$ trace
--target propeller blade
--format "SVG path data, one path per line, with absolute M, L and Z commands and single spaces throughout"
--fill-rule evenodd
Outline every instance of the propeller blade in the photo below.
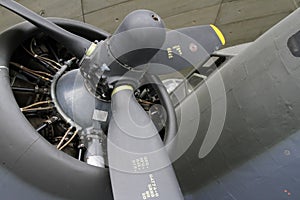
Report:
M 115 200 L 128 199 L 163 199 L 182 200 L 183 198 L 180 188 L 171 163 L 157 130 L 150 118 L 136 100 L 133 94 L 133 88 L 128 85 L 120 85 L 115 88 L 112 94 L 112 118 L 110 122 L 108 133 L 108 156 L 109 168 L 114 198 Z
M 148 68 L 148 73 L 159 75 L 180 71 L 192 66 L 196 68 L 204 64 L 214 51 L 218 50 L 221 46 L 225 44 L 225 39 L 223 35 L 219 29 L 213 25 L 206 25 L 202 26 L 197 26 L 184 28 L 175 30 L 171 30 L 167 32 L 166 37 L 165 43 L 155 56 L 151 59 L 150 64 Z
M 37 14 L 18 3 L 14 1 L 8 0 L 0 0 L 0 5 L 10 10 L 25 19 L 33 24 L 56 40 L 64 45 L 71 51 L 79 58 L 83 57 L 83 56 L 92 43 L 84 38 L 81 37 L 71 33 L 58 26 Z

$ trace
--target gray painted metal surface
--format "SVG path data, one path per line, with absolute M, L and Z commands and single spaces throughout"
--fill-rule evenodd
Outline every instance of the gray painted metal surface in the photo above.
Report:
M 175 168 L 183 191 L 187 199 L 279 199 L 290 198 L 295 199 L 300 191 L 296 189 L 299 185 L 299 174 L 297 170 L 300 161 L 295 153 L 299 151 L 298 143 L 299 133 L 300 100 L 299 89 L 299 58 L 293 56 L 287 46 L 288 38 L 300 30 L 299 16 L 300 10 L 297 11 L 270 30 L 247 48 L 219 69 L 219 72 L 222 76 L 226 90 L 227 108 L 225 123 L 221 136 L 214 148 L 205 158 L 200 159 L 198 155 L 208 128 L 211 116 L 211 108 L 219 101 L 212 101 L 209 97 L 208 87 L 204 85 L 200 86 L 195 92 L 199 103 L 201 119 L 199 123 L 199 129 L 193 143 L 181 158 L 175 162 Z M 177 109 L 177 113 L 190 108 L 194 101 L 192 97 L 188 97 Z M 199 118 L 196 113 L 191 112 L 181 118 L 189 118 L 189 125 L 185 125 L 181 130 L 186 129 Z M 190 137 L 190 132 L 180 132 L 181 138 Z

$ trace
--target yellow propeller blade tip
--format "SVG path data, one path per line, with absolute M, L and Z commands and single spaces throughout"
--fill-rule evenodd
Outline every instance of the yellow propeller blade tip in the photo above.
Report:
M 225 45 L 226 43 L 226 42 L 225 38 L 223 34 L 219 29 L 220 28 L 218 28 L 214 25 L 210 24 L 212 25 L 210 25 L 213 30 L 214 30 L 216 34 L 219 38 L 220 42 L 221 40 L 222 45 Z

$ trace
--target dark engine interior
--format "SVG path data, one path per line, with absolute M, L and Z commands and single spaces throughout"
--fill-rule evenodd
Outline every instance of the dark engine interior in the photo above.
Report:
M 86 149 L 84 144 L 78 135 L 72 137 L 74 130 L 69 123 L 64 120 L 60 113 L 56 108 L 51 95 L 51 84 L 54 76 L 63 65 L 67 61 L 73 58 L 73 62 L 66 72 L 78 69 L 79 60 L 63 46 L 42 32 L 27 40 L 21 45 L 17 49 L 14 53 L 10 62 L 10 72 L 11 86 L 18 104 L 22 112 L 35 129 L 50 143 L 57 147 L 59 143 L 63 144 L 59 149 L 73 157 L 83 161 L 82 155 Z M 135 95 L 138 101 L 149 114 L 160 132 L 162 139 L 164 139 L 165 129 L 164 130 L 166 114 L 160 105 L 159 97 L 151 84 L 146 84 L 136 90 Z M 104 130 L 106 135 L 108 130 Z

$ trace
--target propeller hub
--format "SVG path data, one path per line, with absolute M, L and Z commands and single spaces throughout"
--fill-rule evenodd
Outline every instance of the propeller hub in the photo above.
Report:
M 115 58 L 121 63 L 128 66 L 133 67 L 148 63 L 149 61 L 157 52 L 162 46 L 165 40 L 166 36 L 165 24 L 161 18 L 155 13 L 151 11 L 147 10 L 136 10 L 127 15 L 114 33 L 108 40 L 109 49 L 114 58 Z
M 128 74 L 132 75 L 135 71 L 144 72 L 145 68 L 137 70 L 139 66 L 147 64 L 159 50 L 160 50 L 164 43 L 166 38 L 166 34 L 165 25 L 162 19 L 154 12 L 147 10 L 136 10 L 127 15 L 114 33 L 114 34 L 105 40 L 91 46 L 87 51 L 80 64 L 81 66 L 81 72 L 86 81 L 86 86 L 98 97 L 103 100 L 110 100 L 110 95 L 113 88 L 113 84 L 122 79 L 124 79 L 124 74 Z M 134 80 L 137 76 L 133 75 Z M 139 73 L 138 77 L 141 77 Z

